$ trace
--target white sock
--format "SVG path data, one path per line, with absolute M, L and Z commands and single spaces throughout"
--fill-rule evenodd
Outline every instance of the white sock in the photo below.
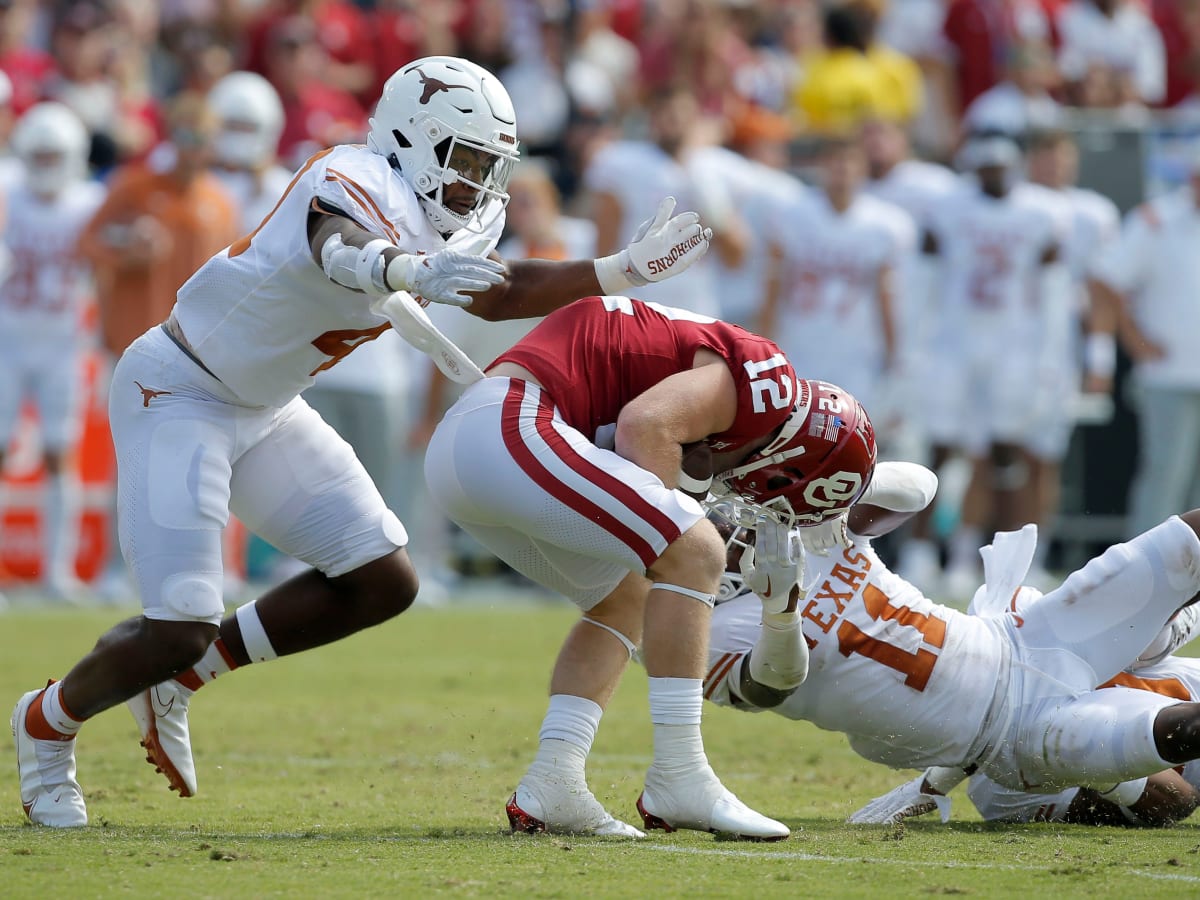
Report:
M 80 720 L 75 718 L 67 711 L 61 697 L 62 689 L 62 682 L 58 681 L 46 688 L 42 695 L 41 702 L 41 712 L 47 724 L 56 731 L 64 735 L 76 735 L 84 723 Z
M 70 579 L 75 576 L 75 555 L 78 539 L 78 491 L 73 477 L 61 473 L 48 478 L 44 502 L 45 540 L 45 566 L 43 580 Z
M 694 771 L 698 768 L 707 768 L 708 764 L 704 750 L 700 727 L 703 700 L 702 679 L 651 677 L 649 681 L 649 703 L 652 722 L 654 726 L 654 767 L 664 771 Z
M 539 733 L 539 741 L 552 740 L 566 741 L 583 749 L 585 755 L 589 752 L 593 743 L 603 711 L 601 707 L 590 699 L 566 694 L 555 694 L 550 697 L 548 709 Z
M 548 710 L 539 733 L 539 748 L 528 773 L 547 778 L 585 781 L 585 763 L 593 742 L 603 710 L 591 700 L 573 695 L 557 694 L 550 697 Z
M 259 617 L 253 601 L 238 608 L 235 613 L 244 646 L 251 663 L 259 663 L 273 660 L 278 658 Z
M 204 655 L 193 667 L 193 671 L 202 683 L 207 684 L 219 676 L 227 673 L 237 667 L 225 648 L 222 640 L 219 638 L 211 643 Z

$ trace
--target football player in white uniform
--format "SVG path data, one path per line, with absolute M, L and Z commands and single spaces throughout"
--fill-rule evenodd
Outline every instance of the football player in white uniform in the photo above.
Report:
M 959 781 L 970 768 L 1011 789 L 1047 793 L 1082 784 L 1120 801 L 1143 787 L 1142 778 L 1200 757 L 1200 705 L 1184 698 L 1119 687 L 1099 689 L 1157 641 L 1165 623 L 1200 596 L 1200 509 L 1172 518 L 1131 541 L 1108 549 L 1045 596 L 1021 584 L 1032 556 L 1037 528 L 999 534 L 984 552 L 986 581 L 972 600 L 973 616 L 931 601 L 884 566 L 870 545 L 870 538 L 890 531 L 931 501 L 937 484 L 931 472 L 912 463 L 879 463 L 871 485 L 830 540 L 806 542 L 829 545 L 828 551 L 801 553 L 803 533 L 778 536 L 770 523 L 759 524 L 756 541 L 766 542 L 766 558 L 741 550 L 741 579 L 729 576 L 713 618 L 706 698 L 744 710 L 764 709 L 846 733 L 855 752 L 895 768 L 948 767 Z M 938 793 L 912 785 L 862 809 L 851 821 L 889 821 L 897 802 L 945 803 Z M 750 542 L 736 528 L 726 527 L 734 551 Z M 799 628 L 805 640 L 788 639 L 788 629 Z
M 978 579 L 977 552 L 990 525 L 1009 530 L 1035 518 L 1036 512 L 1021 507 L 1028 502 L 1028 473 L 1024 447 L 1038 423 L 1034 416 L 1044 344 L 1044 305 L 1062 299 L 1061 222 L 1044 204 L 1018 187 L 1021 156 L 1016 144 L 1004 137 L 979 137 L 968 140 L 960 154 L 963 168 L 974 173 L 978 187 L 953 196 L 933 213 L 923 249 L 940 257 L 942 263 L 936 334 L 933 338 L 925 399 L 925 415 L 937 469 L 955 452 L 967 456 L 973 468 L 956 532 L 952 535 L 945 591 L 966 600 Z
M 266 217 L 287 188 L 293 174 L 277 162 L 277 148 L 284 124 L 284 110 L 278 94 L 270 82 L 257 73 L 238 71 L 222 77 L 208 92 L 208 102 L 218 120 L 218 130 L 214 140 L 215 173 L 238 204 L 244 233 L 251 231 Z
M 1064 221 L 1063 259 L 1065 276 L 1058 285 L 1062 297 L 1045 297 L 1040 307 L 1044 317 L 1040 373 L 1034 404 L 1034 420 L 1027 439 L 1031 520 L 1044 527 L 1052 521 L 1059 505 L 1061 466 L 1077 418 L 1070 411 L 1077 407 L 1081 393 L 1106 395 L 1111 391 L 1116 362 L 1114 317 L 1101 301 L 1092 272 L 1111 250 L 1119 232 L 1121 215 L 1113 202 L 1099 193 L 1074 186 L 1078 169 L 1078 150 L 1069 131 L 1033 132 L 1028 141 L 1027 167 L 1029 182 L 1024 189 L 1037 192 L 1060 210 L 1056 215 Z M 1046 581 L 1042 542 L 1030 579 Z
M 230 669 L 323 645 L 395 616 L 412 604 L 419 583 L 406 552 L 407 535 L 346 443 L 297 396 L 318 374 L 391 327 L 397 292 L 463 307 L 487 320 L 540 315 L 587 294 L 614 293 L 679 273 L 707 250 L 709 235 L 692 212 L 672 218 L 668 199 L 624 251 L 598 260 L 504 262 L 490 254 L 503 226 L 508 174 L 518 155 L 514 108 L 494 76 L 466 60 L 431 56 L 406 65 L 387 80 L 372 120 L 368 145 L 336 146 L 307 160 L 271 213 L 254 230 L 210 259 L 182 287 L 169 321 L 146 332 L 124 353 L 113 374 L 109 411 L 117 454 L 121 546 L 139 587 L 144 614 L 116 625 L 61 681 L 23 695 L 12 714 L 24 808 L 31 822 L 55 826 L 83 826 L 88 816 L 75 774 L 74 737 L 85 719 L 127 701 L 151 760 L 184 797 L 197 789 L 185 711 L 192 690 Z M 230 512 L 271 543 L 313 567 L 223 618 L 220 534 Z
M 83 381 L 82 361 L 87 344 L 82 317 L 91 293 L 90 273 L 75 251 L 76 239 L 105 197 L 102 185 L 86 180 L 89 137 L 81 121 L 67 106 L 50 102 L 36 105 L 20 118 L 11 141 L 25 174 L 6 191 L 7 214 L 2 241 L 7 252 L 6 270 L 0 288 L 0 469 L 25 396 L 34 398 L 39 416 L 43 462 L 48 477 L 45 490 L 43 581 L 49 594 L 66 599 L 79 598 L 85 591 L 74 572 L 78 527 L 77 486 L 66 459 L 79 436 Z
M 858 140 L 828 140 L 821 156 L 822 189 L 778 209 L 769 240 L 770 267 L 758 331 L 775 339 L 787 357 L 809 375 L 843 386 L 871 410 L 875 421 L 890 418 L 884 382 L 897 375 L 898 345 L 896 310 L 897 273 L 905 257 L 915 250 L 917 233 L 907 213 L 860 191 L 866 172 L 865 154 Z

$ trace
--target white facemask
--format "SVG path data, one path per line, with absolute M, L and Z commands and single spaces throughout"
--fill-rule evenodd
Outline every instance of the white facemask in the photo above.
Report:
M 221 163 L 232 168 L 251 169 L 256 168 L 267 155 L 264 151 L 262 136 L 247 132 L 221 131 L 216 136 L 214 146 L 216 157 Z

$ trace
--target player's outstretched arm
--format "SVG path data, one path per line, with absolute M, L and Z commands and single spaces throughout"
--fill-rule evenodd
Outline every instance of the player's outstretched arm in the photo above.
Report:
M 942 767 L 930 767 L 926 772 L 873 800 L 850 816 L 847 821 L 852 824 L 877 824 L 894 825 L 908 818 L 920 816 L 937 809 L 943 823 L 948 822 L 950 817 L 951 799 L 945 795 L 968 775 L 961 769 Z
M 428 301 L 460 306 L 470 305 L 473 294 L 503 283 L 507 274 L 503 262 L 476 255 L 451 250 L 425 255 L 405 254 L 391 243 L 364 229 L 353 220 L 328 206 L 310 212 L 308 227 L 312 257 L 330 280 L 349 289 L 379 296 L 405 292 Z
M 564 261 L 522 260 L 508 262 L 508 277 L 503 283 L 475 295 L 468 311 L 486 320 L 494 321 L 534 317 L 545 315 L 581 297 L 602 294 L 626 294 L 637 287 L 667 279 L 683 272 L 707 252 L 712 236 L 711 229 L 701 226 L 697 212 L 686 212 L 674 215 L 675 200 L 669 196 L 662 201 L 654 217 L 643 223 L 628 246 L 615 254 L 595 260 Z

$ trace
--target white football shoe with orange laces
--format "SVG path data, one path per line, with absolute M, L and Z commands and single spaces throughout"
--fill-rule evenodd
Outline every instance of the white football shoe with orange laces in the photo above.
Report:
M 144 691 L 126 702 L 140 730 L 142 747 L 147 751 L 146 760 L 167 778 L 171 790 L 178 791 L 181 797 L 193 797 L 197 789 L 195 766 L 190 741 L 188 717 L 188 706 L 193 692 L 171 678 Z

